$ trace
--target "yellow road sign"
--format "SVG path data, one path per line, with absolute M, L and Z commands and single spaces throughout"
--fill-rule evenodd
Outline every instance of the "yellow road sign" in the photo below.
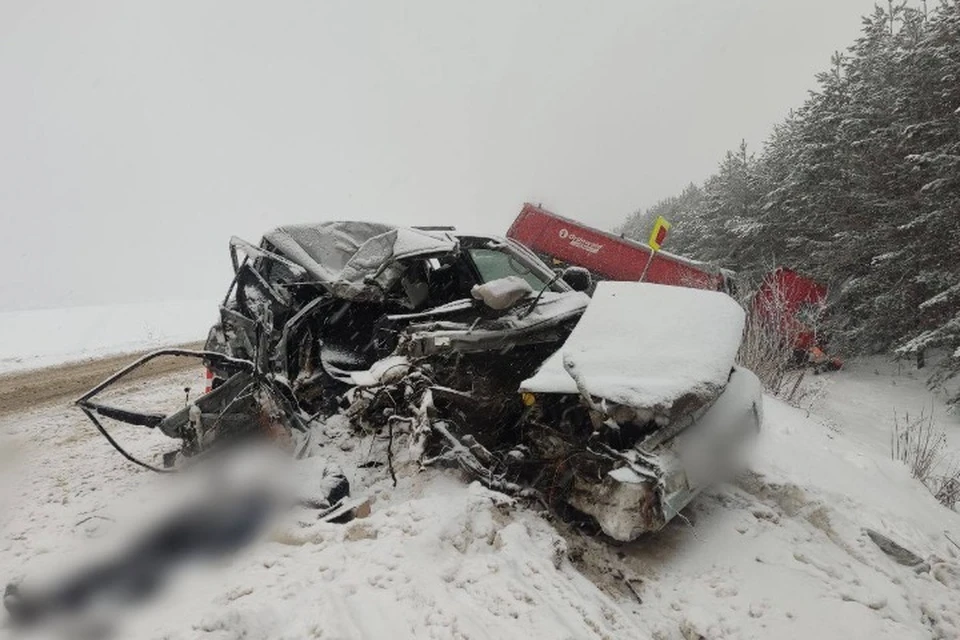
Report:
M 658 216 L 648 241 L 648 245 L 655 251 L 660 250 L 662 245 L 664 242 L 671 225 L 666 219 L 661 216 Z

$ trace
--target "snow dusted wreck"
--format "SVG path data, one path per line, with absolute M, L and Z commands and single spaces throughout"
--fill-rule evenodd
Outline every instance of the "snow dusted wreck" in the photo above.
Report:
M 258 247 L 234 237 L 229 245 L 235 276 L 202 352 L 162 350 L 137 361 L 77 401 L 106 437 L 98 416 L 155 428 L 182 442 L 179 454 L 191 456 L 252 435 L 284 440 L 340 412 L 359 430 L 389 440 L 388 458 L 403 441 L 421 463 L 455 465 L 489 487 L 590 516 L 612 538 L 625 541 L 664 526 L 703 488 L 727 473 L 761 422 L 761 390 L 755 375 L 733 365 L 743 326 L 743 310 L 723 293 L 649 284 L 599 282 L 591 299 L 589 275 L 577 268 L 555 273 L 523 246 L 510 240 L 372 223 L 335 222 L 282 227 L 265 235 Z M 166 354 L 200 357 L 214 374 L 213 388 L 171 415 L 134 412 L 101 404 L 96 395 L 145 361 Z

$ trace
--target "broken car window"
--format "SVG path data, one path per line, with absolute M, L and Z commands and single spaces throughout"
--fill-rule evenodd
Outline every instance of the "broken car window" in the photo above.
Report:
M 536 292 L 548 284 L 549 278 L 535 271 L 519 257 L 503 250 L 488 248 L 471 248 L 469 253 L 483 282 L 488 282 L 509 276 L 518 276 L 526 280 Z

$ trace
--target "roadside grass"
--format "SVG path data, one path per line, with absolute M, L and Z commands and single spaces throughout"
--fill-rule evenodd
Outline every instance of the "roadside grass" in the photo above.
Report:
M 895 411 L 891 437 L 891 457 L 907 466 L 912 476 L 921 482 L 942 505 L 955 510 L 960 502 L 960 458 L 948 450 L 946 435 L 943 429 L 936 421 L 932 411 L 921 410 L 918 415 L 905 412 L 902 417 Z

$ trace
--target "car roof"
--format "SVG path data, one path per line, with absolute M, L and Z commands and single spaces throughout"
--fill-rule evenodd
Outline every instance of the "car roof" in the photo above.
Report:
M 384 267 L 397 261 L 419 255 L 438 254 L 453 251 L 458 247 L 458 240 L 447 232 L 432 232 L 387 224 L 350 221 L 334 221 L 315 224 L 285 225 L 263 235 L 265 241 L 284 257 L 302 267 L 322 284 L 343 297 L 363 297 L 376 296 L 376 290 L 388 288 L 392 279 L 400 276 L 398 270 Z M 370 286 L 375 281 L 380 287 Z

